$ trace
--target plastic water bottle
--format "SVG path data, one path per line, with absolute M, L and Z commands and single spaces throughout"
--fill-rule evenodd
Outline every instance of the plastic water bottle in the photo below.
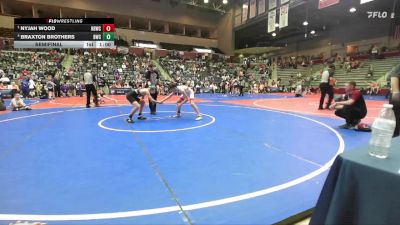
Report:
M 379 116 L 375 120 L 372 126 L 372 136 L 370 140 L 368 150 L 370 155 L 379 158 L 384 159 L 388 157 L 392 139 L 393 134 L 395 129 L 396 123 L 395 117 L 393 109 L 393 105 L 389 104 L 384 104 Z

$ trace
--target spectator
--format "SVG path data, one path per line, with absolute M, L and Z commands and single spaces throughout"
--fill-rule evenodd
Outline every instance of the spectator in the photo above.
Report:
M 0 92 L 0 111 L 5 111 L 6 109 L 4 102 L 4 100 L 3 100 Z
M 372 63 L 369 67 L 368 72 L 366 76 L 366 78 L 372 79 L 373 77 L 374 69 L 373 71 L 373 67 Z
M 25 68 L 22 72 L 23 77 L 24 76 L 28 76 L 30 74 L 30 70 L 29 72 L 28 68 Z
M 380 84 L 377 82 L 372 82 L 370 85 L 370 93 L 368 94 L 373 95 L 377 95 L 379 93 L 380 89 Z
M 68 93 L 69 91 L 69 85 L 66 83 L 64 83 L 61 87 L 61 92 L 64 98 L 65 97 L 69 97 Z
M 11 101 L 10 106 L 12 111 L 27 110 L 31 110 L 31 108 L 25 104 L 23 100 L 20 98 L 20 94 L 16 94 L 12 100 Z
M 16 84 L 14 81 L 10 83 L 12 84 L 10 85 L 12 90 L 13 90 L 13 94 L 21 92 L 20 91 L 20 89 L 18 85 L 16 85 Z
M 295 97 L 303 97 L 302 92 L 302 85 L 301 81 L 298 81 L 296 85 L 295 93 Z
M 351 69 L 358 69 L 360 65 L 360 62 L 357 60 L 353 60 L 355 61 L 352 61 L 351 65 Z
M 0 77 L 0 82 L 4 83 L 5 84 L 9 84 L 10 82 L 9 76 L 8 78 L 4 73 L 3 71 L 1 76 L 0 74 L 1 79 Z M 2 69 L 0 72 L 1 74 Z
M 29 86 L 30 81 L 29 83 L 30 78 L 28 77 L 26 77 L 26 78 L 22 80 L 21 84 L 21 88 L 23 96 L 23 97 L 28 98 L 29 96 L 30 89 Z
M 98 77 L 97 80 L 97 84 L 99 88 L 99 90 L 101 90 L 103 94 L 107 94 L 109 93 L 108 82 L 102 77 Z
M 377 45 L 373 45 L 371 51 L 371 58 L 373 59 L 377 59 L 379 55 L 379 49 Z
M 389 103 L 393 105 L 393 109 L 395 114 L 396 120 L 396 126 L 393 137 L 398 137 L 400 133 L 399 131 L 400 125 L 400 64 L 396 65 L 398 66 L 393 67 L 391 71 L 388 74 L 388 80 L 390 80 L 391 88 L 391 96 L 389 102 Z
M 81 97 L 83 97 L 84 87 L 85 86 L 81 83 L 79 81 L 76 85 L 76 94 Z
M 29 77 L 29 97 L 35 97 L 35 83 L 32 78 L 33 77 Z
M 41 85 L 40 87 L 39 98 L 42 99 L 48 99 L 48 94 L 46 90 L 44 85 Z
M 51 99 L 55 99 L 55 88 L 56 84 L 53 81 L 51 76 L 49 74 L 48 79 L 48 80 L 46 84 L 47 89 L 48 93 L 48 98 Z

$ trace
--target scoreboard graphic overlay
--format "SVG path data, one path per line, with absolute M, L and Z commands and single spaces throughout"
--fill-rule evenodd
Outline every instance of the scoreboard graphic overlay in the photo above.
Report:
M 14 48 L 114 48 L 115 29 L 114 24 L 114 18 L 15 18 L 14 23 Z

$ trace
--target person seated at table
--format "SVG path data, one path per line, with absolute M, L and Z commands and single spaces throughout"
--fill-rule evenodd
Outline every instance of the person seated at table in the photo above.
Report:
M 17 93 L 11 101 L 11 105 L 10 103 L 11 109 L 12 111 L 27 110 L 31 110 L 31 108 L 25 104 L 23 100 L 21 99 L 20 94 Z
M 339 127 L 345 129 L 352 129 L 356 127 L 367 114 L 367 108 L 362 94 L 356 87 L 356 81 L 351 81 L 345 86 L 346 92 L 345 97 L 341 101 L 337 101 L 331 105 L 330 109 L 336 109 L 335 114 L 337 116 L 345 119 L 347 123 Z

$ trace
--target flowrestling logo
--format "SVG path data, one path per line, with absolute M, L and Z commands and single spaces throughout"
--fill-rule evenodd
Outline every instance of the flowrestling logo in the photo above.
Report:
M 392 12 L 389 17 L 389 13 L 386 11 L 368 11 L 367 14 L 369 19 L 384 19 L 389 18 L 393 19 L 395 16 L 394 12 L 393 14 Z

